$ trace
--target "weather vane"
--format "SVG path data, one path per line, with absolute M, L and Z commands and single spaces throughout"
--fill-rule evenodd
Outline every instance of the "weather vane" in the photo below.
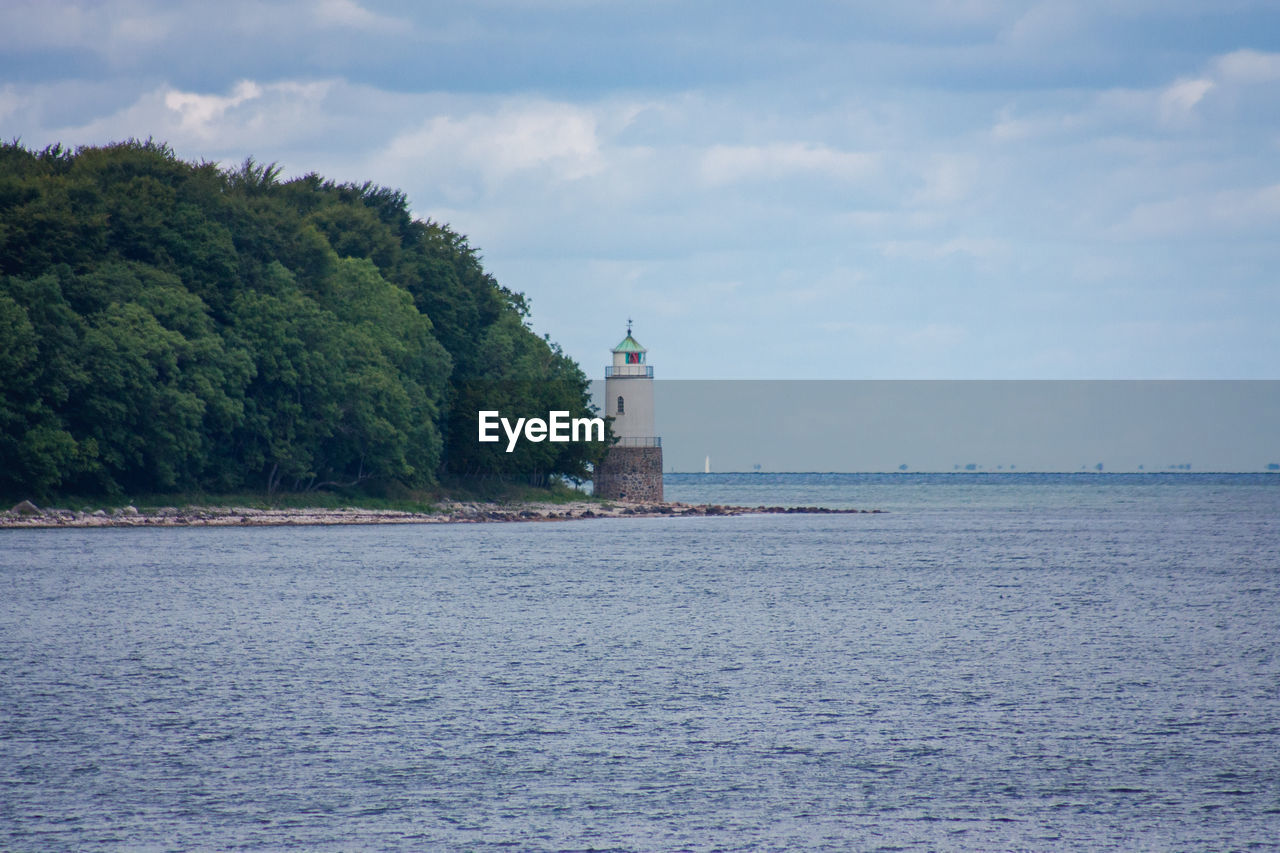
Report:
M 627 325 L 627 335 L 630 336 L 632 328 L 632 319 L 628 316 Z

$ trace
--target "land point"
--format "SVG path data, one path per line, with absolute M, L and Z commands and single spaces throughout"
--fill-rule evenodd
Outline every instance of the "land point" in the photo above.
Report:
M 608 518 L 717 517 L 762 514 L 845 514 L 878 513 L 882 510 L 834 509 L 822 507 L 742 506 L 679 503 L 617 503 L 606 501 L 584 501 L 561 503 L 523 502 L 515 503 L 445 502 L 428 511 L 358 508 L 285 508 L 182 506 L 140 510 L 131 505 L 111 510 L 78 511 L 56 508 L 41 508 L 26 500 L 0 515 L 0 528 L 240 527 L 277 526 L 319 526 L 353 524 L 423 524 L 563 521 Z

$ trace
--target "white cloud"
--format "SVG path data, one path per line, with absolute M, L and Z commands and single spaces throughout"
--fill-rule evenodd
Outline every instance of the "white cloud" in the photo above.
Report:
M 1202 78 L 1180 79 L 1162 91 L 1159 97 L 1160 113 L 1162 120 L 1168 123 L 1176 123 L 1188 119 L 1192 114 L 1194 109 L 1215 86 L 1212 80 Z
M 877 162 L 876 155 L 863 152 L 842 151 L 822 145 L 792 142 L 755 146 L 713 145 L 700 157 L 700 174 L 706 184 L 717 185 L 747 180 L 774 180 L 807 173 L 845 181 L 859 180 L 871 174 Z
M 129 67 L 173 63 L 175 50 L 184 57 L 202 55 L 211 46 L 225 48 L 227 39 L 258 41 L 265 52 L 288 51 L 301 32 L 308 38 L 320 31 L 362 32 L 382 36 L 412 33 L 415 28 L 410 20 L 377 13 L 353 0 L 277 0 L 263 3 L 256 0 L 224 0 L 215 10 L 203 3 L 150 0 L 120 0 L 116 2 L 58 2 L 54 0 L 8 0 L 0 6 L 0 49 L 29 52 L 43 48 L 79 50 L 105 58 L 115 67 Z
M 170 36 L 175 28 L 175 22 L 170 15 L 144 12 L 139 14 L 114 17 L 112 24 L 112 41 L 135 49 L 142 44 L 157 44 Z
M 477 111 L 461 115 L 436 115 L 414 129 L 400 132 L 375 156 L 395 172 L 416 169 L 442 178 L 476 176 L 489 188 L 518 174 L 536 171 L 555 180 L 573 181 L 599 173 L 604 166 L 596 118 L 590 109 L 563 103 L 541 101 L 527 102 L 516 101 L 505 104 L 490 112 Z
M 1010 4 L 1005 0 L 934 0 L 927 7 L 927 15 L 932 19 L 939 20 L 948 24 L 959 24 L 988 23 L 1000 20 L 1008 17 Z
M 213 122 L 221 120 L 229 109 L 262 97 L 263 88 L 252 81 L 242 81 L 234 87 L 231 96 L 208 95 L 171 90 L 165 92 L 163 98 L 164 106 L 179 115 L 179 127 L 182 132 L 207 135 Z
M 1007 256 L 1012 248 L 1007 241 L 990 238 L 958 236 L 947 239 L 933 240 L 894 240 L 886 241 L 879 247 L 885 257 L 916 261 L 943 259 L 955 256 L 966 256 L 978 260 L 990 260 Z
M 1002 142 L 1025 142 L 1089 135 L 1096 139 L 1132 132 L 1185 132 L 1196 127 L 1210 134 L 1226 126 L 1223 120 L 1249 111 L 1250 98 L 1271 102 L 1275 99 L 1268 85 L 1280 80 L 1280 53 L 1239 50 L 1210 59 L 1196 73 L 1180 76 L 1165 85 L 1145 89 L 1117 87 L 1093 91 L 1059 93 L 1039 98 L 1030 109 L 1005 103 L 997 112 L 988 132 L 991 139 Z M 1211 111 L 1216 121 L 1200 123 L 1195 120 Z
M 954 205 L 969 196 L 979 176 L 980 164 L 975 156 L 968 154 L 937 154 L 928 156 L 921 170 L 923 185 L 912 197 L 912 204 L 916 206 L 943 207 Z
M 239 160 L 250 152 L 304 142 L 323 128 L 324 102 L 331 89 L 336 85 L 334 81 L 283 81 L 266 83 L 244 80 L 236 83 L 226 95 L 181 90 L 166 86 L 144 94 L 128 106 L 80 125 L 44 129 L 47 141 L 60 141 L 73 145 L 102 143 L 130 138 L 152 138 L 170 143 L 183 157 Z
M 995 142 L 1007 143 L 1031 142 L 1078 134 L 1095 126 L 1107 115 L 1116 113 L 1115 100 L 1132 95 L 1128 92 L 1112 91 L 1093 96 L 1086 104 L 1081 104 L 1079 97 L 1061 97 L 1049 99 L 1038 105 L 1035 113 L 1021 113 L 1013 104 L 1006 104 L 999 109 L 988 133 Z M 1143 98 L 1141 109 L 1147 109 L 1147 100 Z
M 1222 237 L 1226 236 L 1247 237 L 1273 233 L 1280 224 L 1280 183 L 1267 186 L 1200 193 L 1138 204 L 1114 231 L 1117 236 L 1128 239 L 1153 239 Z
M 1079 27 L 1081 22 L 1081 11 L 1078 3 L 1051 0 L 1034 4 L 1003 32 L 1004 40 L 1018 47 L 1033 48 L 1059 45 Z
M 402 31 L 410 27 L 409 21 L 378 14 L 370 11 L 352 0 L 319 0 L 312 7 L 316 22 L 321 25 L 374 32 L 389 32 Z
M 16 115 L 26 102 L 26 98 L 22 95 L 16 87 L 11 84 L 6 84 L 0 91 L 0 122 L 7 121 L 12 115 Z
M 1239 50 L 1219 57 L 1215 64 L 1217 75 L 1226 80 L 1249 84 L 1264 83 L 1280 80 L 1280 53 L 1266 53 L 1253 50 Z
M 1100 315 L 1131 319 L 1147 309 L 1107 293 L 1145 290 L 1174 316 L 1196 316 L 1192 293 L 1209 280 L 1259 318 L 1268 314 L 1265 270 L 1274 266 L 1280 199 L 1274 90 L 1280 55 L 1248 49 L 1168 63 L 1196 53 L 1133 44 L 1134 61 L 1108 54 L 1114 44 L 1084 39 L 1109 12 L 1011 0 L 936 0 L 934 21 L 901 22 L 890 9 L 870 40 L 923 35 L 927 47 L 818 40 L 790 56 L 792 76 L 773 78 L 762 64 L 749 80 L 699 80 L 691 61 L 672 71 L 676 84 L 622 75 L 640 52 L 620 34 L 619 78 L 566 80 L 567 59 L 536 56 L 572 42 L 521 42 L 509 68 L 494 73 L 481 58 L 513 43 L 492 12 L 499 0 L 431 16 L 401 5 L 395 12 L 419 20 L 411 45 L 394 37 L 401 27 L 372 0 L 228 1 L 217 16 L 165 15 L 155 1 L 105 6 L 85 2 L 58 7 L 57 24 L 34 20 L 42 7 L 26 3 L 37 46 L 83 47 L 100 80 L 0 84 L 0 124 L 33 148 L 58 139 L 73 146 L 147 135 L 170 143 L 181 157 L 235 163 L 247 156 L 284 166 L 286 176 L 314 170 L 337 181 L 371 180 L 404 190 L 418 215 L 451 223 L 484 251 L 487 265 L 505 284 L 532 294 L 538 323 L 596 362 L 600 313 L 667 315 L 652 334 L 685 339 L 693 361 L 727 345 L 709 326 L 741 330 L 767 325 L 778 349 L 734 367 L 740 376 L 844 370 L 848 348 L 881 375 L 1133 374 L 1163 360 L 1185 366 L 1191 346 L 1120 353 L 1077 367 L 1071 346 L 1056 352 L 1054 331 L 1070 321 L 1091 330 Z M 856 332 L 827 346 L 812 329 L 822 319 Z M 368 31 L 395 50 L 393 61 L 367 51 Z M 445 66 L 460 91 L 421 90 L 440 83 Z M 9 28 L 0 45 L 14 51 L 19 37 Z M 900 64 L 867 73 L 880 56 Z M 141 57 L 121 74 L 133 45 Z M 0 31 L 17 18 L 0 10 Z M 1229 282 L 1224 268 L 1248 269 Z M 1014 364 L 1002 352 L 1027 353 Z
M 162 41 L 174 32 L 178 19 L 173 10 L 138 1 L 111 5 L 99 3 L 57 3 L 18 0 L 6 4 L 0 12 L 0 47 L 27 51 L 43 47 L 59 49 L 85 49 L 109 57 L 122 57 L 148 48 Z

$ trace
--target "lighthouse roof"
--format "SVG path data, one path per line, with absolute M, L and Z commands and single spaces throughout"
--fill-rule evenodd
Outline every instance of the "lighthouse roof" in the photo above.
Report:
M 615 353 L 638 352 L 643 353 L 648 351 L 641 345 L 628 333 L 626 337 L 611 351 Z

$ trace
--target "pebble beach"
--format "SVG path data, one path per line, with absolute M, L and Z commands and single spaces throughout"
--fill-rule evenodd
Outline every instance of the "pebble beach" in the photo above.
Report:
M 0 514 L 0 528 L 188 527 L 193 526 L 290 526 L 354 524 L 418 524 L 562 521 L 601 518 L 719 516 L 767 513 L 844 513 L 879 512 L 875 510 L 830 509 L 821 507 L 735 506 L 713 504 L 593 502 L 500 504 L 476 502 L 443 502 L 432 513 L 360 508 L 272 508 L 185 506 L 140 510 L 132 506 L 110 510 L 79 511 L 62 508 L 41 508 L 28 500 Z

